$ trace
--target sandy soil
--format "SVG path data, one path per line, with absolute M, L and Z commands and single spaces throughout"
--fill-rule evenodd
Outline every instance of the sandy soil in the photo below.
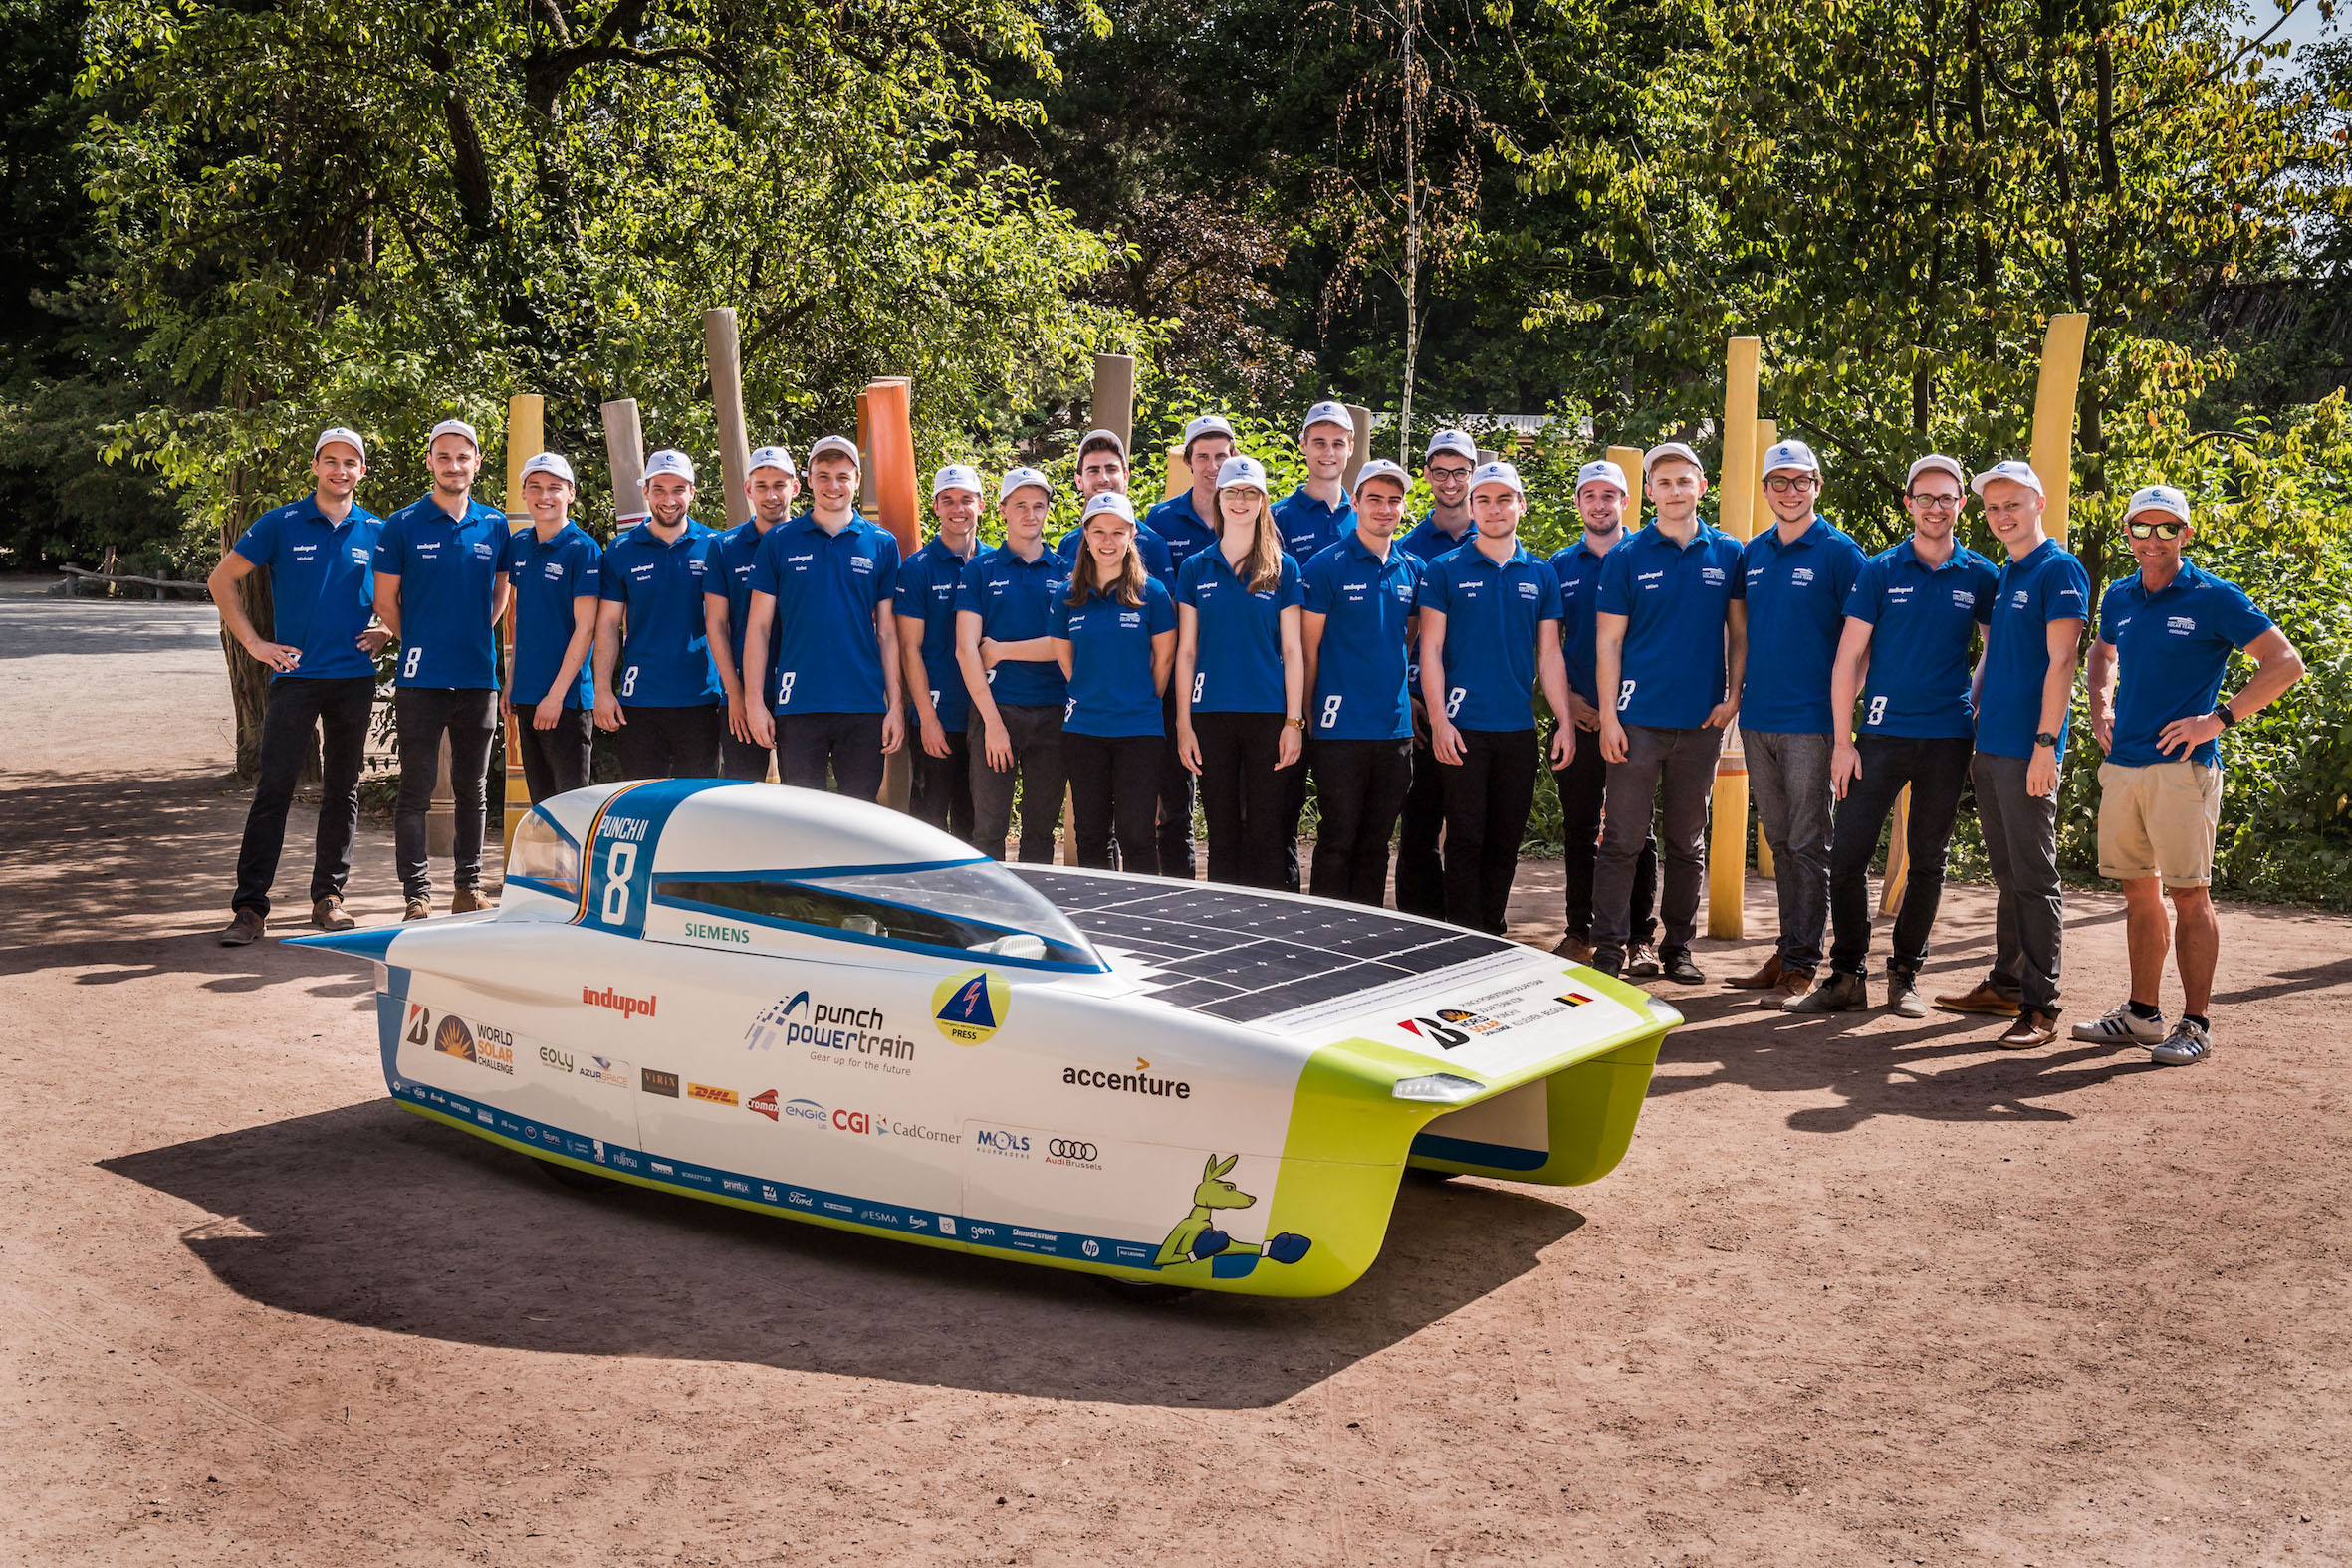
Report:
M 1715 987 L 1675 995 L 1693 1021 L 1669 1041 L 1633 1151 L 1614 1176 L 1583 1190 L 1409 1182 L 1381 1262 L 1343 1296 L 1299 1305 L 1215 1297 L 1139 1311 L 1070 1276 L 926 1252 L 636 1192 L 588 1199 L 555 1188 L 516 1157 L 393 1110 L 379 1081 L 365 975 L 297 949 L 216 947 L 242 813 L 208 608 L 51 601 L 0 583 L 0 1134 L 1 1561 L 12 1563 L 2312 1563 L 2349 1561 L 2346 1046 L 2352 925 L 2290 909 L 2228 909 L 2215 1063 L 2167 1072 L 2132 1050 L 1991 1051 L 1984 1021 L 1765 1017 Z M 2084 1014 L 2120 995 L 2120 902 L 2082 895 L 2070 899 L 2069 970 Z M 1989 900 L 1964 889 L 1949 900 L 1931 984 L 1964 981 L 1987 959 Z M 386 834 L 363 829 L 353 905 L 364 919 L 396 914 Z M 1556 868 L 1528 865 L 1517 912 L 1535 941 L 1556 935 Z M 1702 965 L 1720 976 L 1756 962 L 1758 944 L 1703 944 Z M 1749 930 L 1769 929 L 1768 896 L 1750 886 Z

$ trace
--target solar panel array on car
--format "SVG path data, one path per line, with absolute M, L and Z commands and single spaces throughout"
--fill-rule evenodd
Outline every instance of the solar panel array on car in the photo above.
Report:
M 1055 903 L 1089 940 L 1134 956 L 1160 973 L 1147 983 L 1158 999 L 1240 1024 L 1512 949 L 1503 939 L 1405 920 L 1370 908 L 1308 904 L 1224 888 L 1143 883 L 1065 873 L 1039 866 L 1007 866 Z

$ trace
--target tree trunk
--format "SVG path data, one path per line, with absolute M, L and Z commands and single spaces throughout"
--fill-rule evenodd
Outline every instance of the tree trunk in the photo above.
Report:
M 227 670 L 235 724 L 235 770 L 240 782 L 251 783 L 258 779 L 261 737 L 271 672 L 230 635 L 224 623 L 219 632 Z M 274 606 L 269 572 L 253 571 L 236 584 L 249 619 L 262 635 L 274 637 Z M 250 521 L 245 495 L 246 477 L 242 469 L 232 476 L 232 493 L 235 498 L 233 521 L 223 531 L 223 555 Z M 323 778 L 323 765 L 315 729 L 307 747 L 299 782 L 302 786 L 316 785 Z

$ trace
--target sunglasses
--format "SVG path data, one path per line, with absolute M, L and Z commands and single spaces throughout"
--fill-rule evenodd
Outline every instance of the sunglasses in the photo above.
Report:
M 2168 541 L 2178 538 L 2190 525 L 2178 521 L 2144 522 L 2135 520 L 2127 523 L 2126 527 L 2131 537 L 2137 539 L 2157 538 Z

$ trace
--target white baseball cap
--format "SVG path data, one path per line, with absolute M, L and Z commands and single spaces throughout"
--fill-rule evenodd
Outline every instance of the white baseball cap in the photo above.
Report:
M 1344 404 L 1333 400 L 1325 400 L 1312 405 L 1307 412 L 1301 427 L 1300 440 L 1317 424 L 1328 423 L 1339 427 L 1352 437 L 1354 433 L 1353 417 Z
M 543 451 L 527 460 L 522 471 L 522 477 L 526 479 L 535 473 L 551 473 L 577 488 L 576 477 L 568 459 L 557 453 Z
M 1080 461 L 1089 449 L 1101 445 L 1106 445 L 1116 452 L 1124 465 L 1127 460 L 1127 451 L 1125 442 L 1117 433 L 1105 428 L 1097 428 L 1086 433 L 1079 442 L 1077 450 Z
M 427 446 L 429 450 L 433 442 L 445 434 L 463 435 L 479 454 L 481 447 L 480 438 L 474 426 L 460 419 L 449 419 L 436 424 L 428 434 Z
M 1425 460 L 1434 459 L 1440 452 L 1449 452 L 1462 456 L 1475 465 L 1478 460 L 1478 449 L 1475 439 L 1465 431 L 1447 427 L 1434 433 L 1425 452 Z
M 1605 481 L 1613 485 L 1623 494 L 1630 495 L 1630 488 L 1621 466 L 1612 460 L 1602 459 L 1584 463 L 1577 473 L 1574 490 L 1578 494 L 1586 483 L 1597 481 Z
M 2004 480 L 2024 486 L 2038 495 L 2047 495 L 2042 482 L 2029 463 L 2014 459 L 2000 461 L 1977 475 L 1972 484 L 1973 491 L 1982 498 L 1988 483 Z
M 1395 483 L 1402 492 L 1409 493 L 1411 488 L 1411 475 L 1397 463 L 1383 459 L 1373 459 L 1364 463 L 1357 474 L 1356 489 L 1360 492 L 1364 485 L 1375 480 L 1383 480 Z
M 828 455 L 835 455 L 846 458 L 852 466 L 861 468 L 861 459 L 856 444 L 848 438 L 840 435 L 829 435 L 821 438 L 812 445 L 811 452 L 811 463 L 813 468 L 820 458 Z
M 947 464 L 937 470 L 932 483 L 931 494 L 933 498 L 950 489 L 960 489 L 972 493 L 976 498 L 985 493 L 980 474 L 972 466 L 961 464 Z
M 1821 470 L 1817 459 L 1809 445 L 1801 441 L 1781 441 L 1767 448 L 1759 477 L 1764 477 L 1778 471 L 1789 470 L 1819 474 Z
M 1253 457 L 1238 454 L 1225 460 L 1220 466 L 1216 479 L 1216 489 L 1220 491 L 1230 487 L 1245 487 L 1257 489 L 1263 494 L 1268 491 L 1268 476 L 1263 464 Z
M 644 480 L 663 475 L 682 477 L 691 486 L 697 482 L 694 466 L 686 454 L 678 449 L 662 449 L 652 454 L 647 460 L 643 476 Z
M 1002 476 L 998 494 L 999 504 L 1009 499 L 1020 489 L 1033 486 L 1042 490 L 1050 501 L 1053 494 L 1053 486 L 1048 476 L 1037 468 L 1024 466 L 1010 469 Z
M 1942 454 L 1931 453 L 1916 460 L 1910 465 L 1906 480 L 1907 491 L 1922 473 L 1936 471 L 1948 473 L 1965 488 L 1969 483 L 1969 477 L 1959 460 Z
M 314 444 L 314 458 L 328 444 L 340 442 L 352 446 L 362 462 L 366 462 L 366 452 L 363 440 L 357 432 L 348 427 L 336 426 L 322 430 Z
M 1189 457 L 1191 447 L 1196 440 L 1206 435 L 1223 435 L 1229 440 L 1239 442 L 1231 423 L 1222 415 L 1210 414 L 1195 418 L 1186 425 L 1183 437 L 1183 452 Z
M 1670 459 L 1684 461 L 1699 469 L 1704 476 L 1705 470 L 1704 465 L 1695 450 L 1685 442 L 1673 441 L 1661 444 L 1648 450 L 1643 457 L 1643 472 L 1645 479 L 1659 461 Z
M 1131 524 L 1135 521 L 1132 505 L 1127 497 L 1113 492 L 1104 492 L 1094 496 L 1085 504 L 1080 521 L 1081 526 L 1095 516 L 1107 513 L 1115 515 Z
M 1495 461 L 1481 466 L 1474 471 L 1471 481 L 1471 489 L 1473 496 L 1480 489 L 1490 485 L 1503 485 L 1525 498 L 1525 486 L 1515 465 L 1509 462 Z
M 762 468 L 773 468 L 796 477 L 798 472 L 789 449 L 780 445 L 760 447 L 751 453 L 747 469 L 747 475 Z
M 2189 503 L 2184 493 L 2176 487 L 2160 484 L 2141 488 L 2132 495 L 2124 513 L 2127 522 L 2147 511 L 2167 514 L 2185 524 L 2192 524 Z

